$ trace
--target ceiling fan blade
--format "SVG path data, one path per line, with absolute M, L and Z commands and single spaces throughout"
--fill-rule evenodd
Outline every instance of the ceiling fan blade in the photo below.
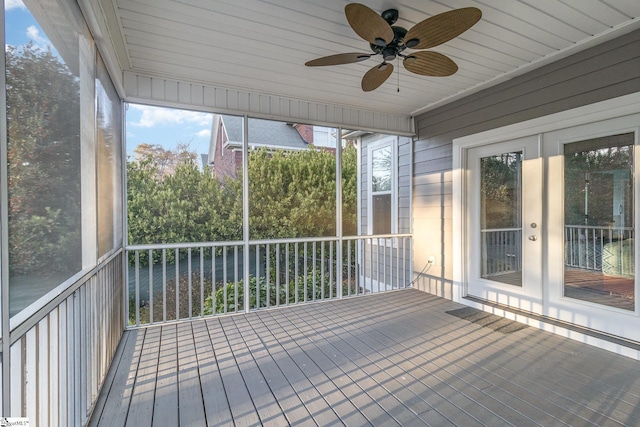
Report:
M 403 63 L 406 69 L 411 72 L 422 75 L 440 77 L 449 76 L 457 72 L 458 67 L 454 61 L 445 55 L 431 51 L 415 52 L 403 60 Z
M 361 84 L 362 90 L 366 92 L 375 90 L 387 80 L 392 73 L 394 68 L 392 64 L 388 63 L 382 63 L 371 68 L 364 76 Z
M 405 45 L 410 48 L 417 49 L 427 49 L 444 43 L 458 36 L 467 30 L 480 20 L 482 13 L 479 9 L 472 7 L 468 7 L 445 12 L 426 19 L 420 22 L 410 29 L 404 38 Z
M 345 14 L 350 25 L 355 32 L 362 38 L 375 45 L 381 46 L 385 46 L 391 42 L 394 37 L 394 33 L 391 27 L 382 16 L 378 14 L 367 6 L 357 3 L 352 3 L 345 6 Z
M 361 53 L 343 53 L 319 58 L 309 61 L 304 64 L 307 66 L 325 66 L 346 64 L 358 62 L 363 61 L 370 58 L 373 54 Z

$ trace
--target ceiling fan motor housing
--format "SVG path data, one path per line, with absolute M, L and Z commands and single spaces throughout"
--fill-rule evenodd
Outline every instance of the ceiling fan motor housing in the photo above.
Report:
M 380 46 L 373 44 L 370 45 L 373 52 L 377 54 L 382 54 L 385 61 L 390 61 L 396 58 L 402 51 L 406 49 L 406 46 L 403 42 L 404 37 L 408 31 L 405 28 L 397 26 L 392 26 L 394 34 L 394 38 L 390 43 L 385 46 Z

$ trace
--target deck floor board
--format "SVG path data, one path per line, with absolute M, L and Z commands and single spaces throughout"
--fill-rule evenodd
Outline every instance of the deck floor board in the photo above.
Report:
M 461 305 L 415 290 L 405 290 L 381 294 L 180 323 L 127 331 L 117 359 L 113 363 L 91 421 L 91 426 L 202 425 L 305 425 L 542 426 L 633 426 L 640 417 L 640 362 L 530 327 L 505 334 L 445 313 Z

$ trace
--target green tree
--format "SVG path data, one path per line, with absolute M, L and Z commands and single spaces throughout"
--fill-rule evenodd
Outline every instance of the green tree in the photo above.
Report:
M 200 170 L 190 156 L 183 156 L 172 175 L 163 175 L 160 171 L 162 159 L 147 151 L 145 159 L 128 160 L 128 206 L 129 242 L 133 244 L 240 240 L 242 236 L 242 178 L 226 178 L 220 181 L 207 170 Z M 252 152 L 249 165 L 250 219 L 251 238 L 259 239 L 291 237 L 309 237 L 335 235 L 335 158 L 330 151 L 312 149 L 289 153 L 280 151 L 272 152 L 262 149 Z M 355 233 L 357 219 L 355 214 L 357 180 L 356 149 L 348 146 L 343 155 L 343 201 L 346 213 L 343 228 L 351 234 Z

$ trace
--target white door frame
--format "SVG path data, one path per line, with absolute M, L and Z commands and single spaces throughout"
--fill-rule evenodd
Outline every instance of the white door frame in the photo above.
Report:
M 541 276 L 543 239 L 542 234 L 544 223 L 542 219 L 542 188 L 543 176 L 542 159 L 540 155 L 540 139 L 536 136 L 532 136 L 470 148 L 466 151 L 469 158 L 468 170 L 471 187 L 466 202 L 468 215 L 466 229 L 475 231 L 468 238 L 465 250 L 465 258 L 469 261 L 463 265 L 469 278 L 465 283 L 467 293 L 486 300 L 507 305 L 531 312 L 542 314 L 542 283 Z M 521 232 L 521 250 L 522 282 L 521 286 L 503 283 L 481 277 L 480 254 L 481 249 L 480 224 L 480 158 L 519 150 L 522 154 L 521 169 L 522 173 L 521 204 L 522 217 Z
M 470 148 L 520 138 L 537 135 L 558 130 L 640 113 L 640 92 L 620 97 L 510 125 L 459 138 L 453 140 L 452 182 L 453 198 L 453 282 L 452 297 L 454 301 L 465 303 L 463 299 L 467 294 L 466 284 L 468 280 L 466 273 L 466 267 L 468 259 L 465 248 L 468 240 L 467 231 L 467 200 L 466 175 L 467 153 Z M 636 211 L 636 216 L 640 216 L 640 212 Z

